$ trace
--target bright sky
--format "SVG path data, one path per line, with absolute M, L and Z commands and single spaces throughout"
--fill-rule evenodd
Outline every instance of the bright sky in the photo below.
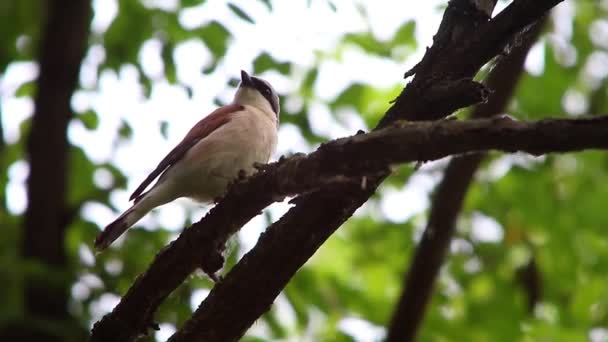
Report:
M 149 98 L 145 98 L 135 67 L 126 64 L 118 73 L 105 70 L 96 78 L 97 67 L 106 57 L 102 46 L 91 47 L 82 66 L 80 81 L 83 88 L 74 94 L 71 104 L 76 111 L 94 109 L 100 119 L 97 130 L 87 130 L 79 120 L 71 121 L 68 132 L 71 143 L 82 147 L 90 159 L 98 163 L 111 161 L 125 173 L 129 180 L 127 188 L 114 190 L 110 200 L 114 207 L 123 210 L 129 206 L 128 195 L 158 162 L 183 136 L 191 126 L 214 108 L 213 99 L 217 94 L 225 103 L 231 100 L 234 89 L 226 87 L 227 81 L 238 76 L 241 69 L 251 71 L 254 58 L 262 51 L 270 52 L 277 60 L 293 62 L 295 66 L 292 75 L 285 77 L 277 73 L 267 73 L 261 76 L 270 81 L 280 93 L 286 94 L 298 88 L 306 70 L 312 66 L 319 52 L 331 50 L 343 33 L 370 30 L 381 39 L 389 39 L 400 25 L 409 19 L 415 19 L 419 50 L 404 62 L 370 57 L 355 47 L 346 49 L 341 60 L 329 60 L 321 64 L 314 94 L 319 100 L 308 115 L 313 129 L 329 138 L 344 136 L 365 128 L 362 120 L 353 114 L 344 122 L 336 122 L 323 101 L 333 99 L 352 82 L 358 81 L 382 88 L 394 86 L 404 72 L 421 58 L 424 48 L 430 44 L 441 18 L 438 6 L 447 2 L 438 0 L 397 2 L 386 0 L 334 1 L 338 11 L 333 12 L 324 0 L 306 1 L 274 1 L 271 12 L 259 1 L 240 1 L 239 6 L 257 22 L 254 26 L 236 17 L 221 0 L 209 0 L 200 6 L 180 11 L 179 22 L 186 28 L 195 28 L 216 19 L 226 26 L 234 37 L 225 58 L 211 75 L 204 75 L 199 71 L 211 62 L 210 52 L 198 39 L 192 39 L 177 46 L 174 56 L 179 81 L 194 88 L 193 97 L 189 98 L 183 87 L 170 84 L 164 79 L 159 40 L 150 39 L 142 47 L 139 56 L 145 74 L 156 80 Z M 36 77 L 38 68 L 31 62 L 12 63 L 0 80 L 0 100 L 5 139 L 9 144 L 19 139 L 21 122 L 33 113 L 32 99 L 14 96 L 19 85 Z M 379 208 L 388 221 L 402 222 L 429 207 L 428 195 L 438 180 L 438 172 L 417 172 L 404 188 L 385 188 Z M 164 206 L 142 220 L 139 225 L 154 230 L 159 224 L 178 233 L 188 215 L 198 221 L 205 209 L 185 199 Z M 23 213 L 27 204 L 25 188 L 28 166 L 23 160 L 10 165 L 7 191 L 9 210 L 15 214 Z M 279 134 L 279 145 L 275 158 L 286 153 L 306 152 L 312 149 L 294 126 L 282 125 Z M 117 0 L 94 0 L 95 14 L 91 29 L 96 33 L 103 33 L 117 14 Z M 384 331 L 356 318 L 348 318 L 339 324 L 342 329 L 362 341 L 376 340 Z M 91 203 L 84 206 L 82 213 L 84 218 L 103 226 L 112 221 L 118 213 L 100 203 Z M 478 240 L 495 241 L 502 239 L 502 227 L 492 219 L 479 214 L 474 219 L 481 230 L 475 235 Z M 251 248 L 266 225 L 265 219 L 259 215 L 238 234 L 245 250 Z M 94 307 L 94 320 L 113 308 L 119 298 L 107 293 Z M 78 282 L 73 290 L 75 297 L 81 296 L 100 284 L 90 277 Z M 148 6 L 174 10 L 178 0 L 144 0 Z M 95 182 L 103 188 L 111 184 L 111 173 L 100 169 L 95 175 Z M 117 133 L 123 119 L 134 129 L 131 139 L 120 140 Z M 271 219 L 277 219 L 290 207 L 284 203 L 270 207 Z M 169 122 L 167 140 L 158 133 L 162 121 Z M 158 339 L 169 336 L 174 327 L 163 324 Z M 88 247 L 82 247 L 83 260 L 94 263 Z M 194 294 L 196 306 L 206 295 L 205 289 Z M 355 6 L 361 6 L 369 15 L 367 23 Z M 287 105 L 297 106 L 298 99 L 292 96 Z M 119 263 L 113 266 L 119 273 L 121 267 Z M 530 71 L 540 63 L 529 64 Z M 253 329 L 264 329 L 257 325 Z

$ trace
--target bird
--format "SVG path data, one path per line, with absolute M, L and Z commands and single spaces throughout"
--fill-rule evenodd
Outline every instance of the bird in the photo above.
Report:
M 135 190 L 128 199 L 134 203 L 114 221 L 105 227 L 95 240 L 94 244 L 96 251 L 102 251 L 127 230 L 153 209 L 182 197 L 187 197 L 199 202 L 210 203 L 223 195 L 229 183 L 238 177 L 251 174 L 255 171 L 255 166 L 268 162 L 276 147 L 280 107 L 278 95 L 269 82 L 251 75 L 242 70 L 240 84 L 231 103 L 216 109 L 193 126 L 185 136 L 159 163 L 156 167 Z M 145 191 L 156 178 L 156 182 L 149 190 Z

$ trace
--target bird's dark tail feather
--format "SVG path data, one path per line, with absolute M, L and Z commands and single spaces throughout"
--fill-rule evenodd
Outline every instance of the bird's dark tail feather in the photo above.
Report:
M 114 221 L 107 226 L 105 228 L 98 236 L 95 240 L 94 244 L 96 250 L 101 251 L 105 249 L 132 225 L 135 223 L 130 217 L 134 210 L 133 206 L 121 215 Z

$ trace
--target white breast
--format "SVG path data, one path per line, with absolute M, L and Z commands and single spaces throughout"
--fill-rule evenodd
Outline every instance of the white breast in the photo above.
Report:
M 240 170 L 244 170 L 248 175 L 254 171 L 253 163 L 267 163 L 275 149 L 277 142 L 277 125 L 275 117 L 253 106 L 245 105 L 245 110 L 232 114 L 230 121 L 199 142 L 189 150 L 180 164 L 186 166 L 182 172 L 183 190 L 188 196 L 201 201 L 209 201 L 223 194 L 228 183 L 236 178 Z

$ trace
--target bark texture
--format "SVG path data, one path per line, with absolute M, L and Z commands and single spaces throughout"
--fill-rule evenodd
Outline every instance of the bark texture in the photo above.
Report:
M 339 162 L 349 160 L 358 151 L 364 158 L 375 154 L 388 165 L 399 160 L 436 159 L 449 155 L 481 151 L 490 148 L 508 152 L 522 151 L 538 155 L 550 152 L 576 151 L 589 148 L 608 148 L 608 116 L 587 119 L 561 120 L 548 120 L 531 123 L 518 122 L 506 117 L 455 122 L 448 121 L 413 123 L 402 123 L 393 127 L 348 139 L 340 139 L 315 152 L 344 157 Z M 265 312 L 287 282 L 309 257 L 331 234 L 330 230 L 322 229 L 328 220 L 337 216 L 311 215 L 293 220 L 294 211 L 290 211 L 280 220 L 267 229 L 256 245 L 211 292 L 187 323 L 169 341 L 237 341 L 261 313 Z M 302 203 L 308 203 L 308 195 L 321 201 L 330 215 L 343 208 L 345 198 L 360 198 L 364 195 L 371 195 L 372 189 L 338 184 L 330 190 L 306 195 Z M 441 208 L 450 216 L 454 210 L 446 200 Z M 337 221 L 331 224 L 341 225 L 353 212 L 348 212 Z M 449 197 L 449 193 L 441 195 L 448 199 L 459 200 L 458 195 Z M 434 240 L 433 235 L 427 231 L 423 239 Z M 438 257 L 430 256 L 434 260 L 426 260 L 433 265 Z M 462 164 L 454 163 L 452 167 L 460 169 Z M 469 183 L 457 183 L 464 188 Z M 320 194 L 328 194 L 326 198 L 319 198 Z M 459 194 L 465 193 L 461 189 L 457 189 Z M 348 169 L 349 165 L 339 166 Z

